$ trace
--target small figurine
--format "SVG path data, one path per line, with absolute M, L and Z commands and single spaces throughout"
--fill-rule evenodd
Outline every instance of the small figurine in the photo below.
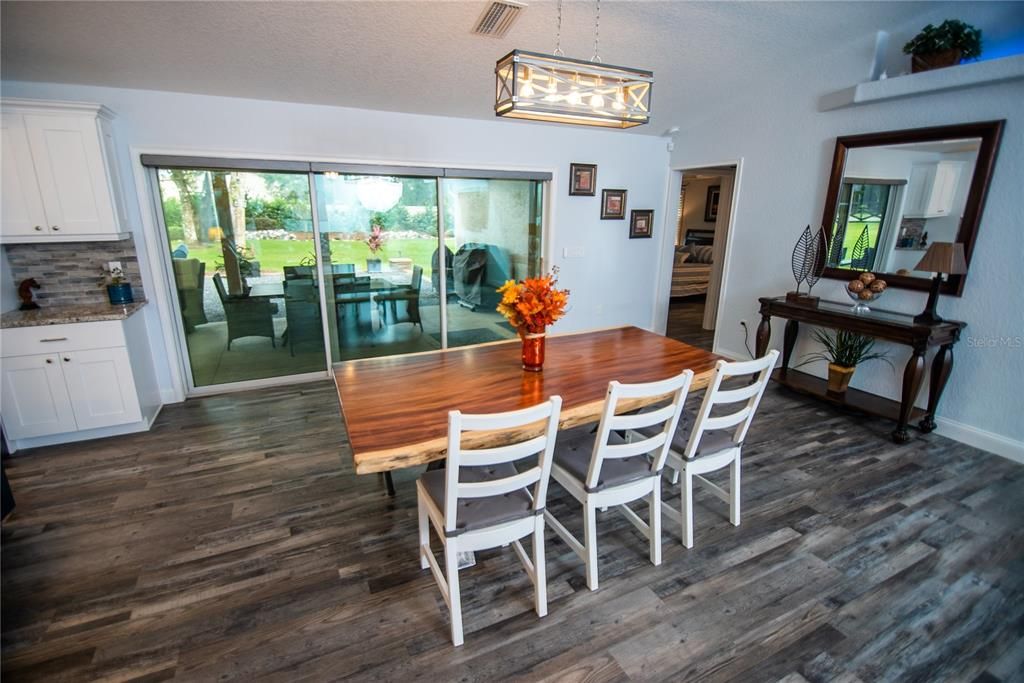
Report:
M 39 283 L 33 278 L 24 279 L 19 285 L 18 290 L 18 295 L 22 302 L 19 309 L 23 311 L 40 309 L 40 305 L 33 300 L 32 289 L 41 289 Z

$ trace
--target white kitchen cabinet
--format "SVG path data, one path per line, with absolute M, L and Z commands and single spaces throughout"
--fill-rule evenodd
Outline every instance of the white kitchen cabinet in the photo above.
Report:
M 153 374 L 143 315 L 136 314 L 116 320 L 7 328 L 0 330 L 0 374 L 3 382 L 0 409 L 7 438 L 16 446 L 35 446 L 148 429 L 161 405 Z
M 907 197 L 904 213 L 905 217 L 935 218 L 949 215 L 953 209 L 954 201 L 964 168 L 964 161 L 943 161 L 913 164 L 908 184 Z
M 5 202 L 0 229 L 0 239 L 4 242 L 32 242 L 118 240 L 126 237 L 124 208 L 110 128 L 111 112 L 101 105 L 23 100 L 5 100 L 3 106 L 3 197 L 15 196 L 14 205 L 8 209 Z
M 2 411 L 5 430 L 9 438 L 18 439 L 75 431 L 77 427 L 75 416 L 58 355 L 37 355 L 2 359 Z

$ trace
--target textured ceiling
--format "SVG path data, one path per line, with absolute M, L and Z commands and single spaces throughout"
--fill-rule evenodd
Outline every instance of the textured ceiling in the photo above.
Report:
M 2 79 L 88 84 L 221 95 L 478 118 L 493 118 L 493 70 L 496 59 L 514 48 L 550 52 L 554 49 L 556 2 L 532 0 L 504 39 L 477 36 L 470 32 L 487 1 L 421 2 L 2 2 L 0 49 Z M 781 70 L 814 68 L 814 55 L 856 46 L 863 53 L 865 76 L 876 30 L 886 28 L 901 40 L 946 10 L 941 3 L 819 3 L 619 2 L 604 0 L 601 7 L 600 54 L 605 62 L 651 69 L 655 72 L 654 118 L 641 132 L 660 134 L 671 125 L 687 125 L 687 111 Z M 565 0 L 562 46 L 567 55 L 588 59 L 592 55 L 594 3 Z

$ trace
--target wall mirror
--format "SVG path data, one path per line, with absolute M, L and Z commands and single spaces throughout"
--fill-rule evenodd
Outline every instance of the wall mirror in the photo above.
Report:
M 927 291 L 932 273 L 913 270 L 932 242 L 963 242 L 969 270 L 972 253 L 1002 131 L 1004 121 L 995 121 L 847 136 L 837 138 L 822 224 L 826 227 L 832 246 L 824 277 L 851 280 L 857 272 L 870 271 L 883 276 L 890 286 Z M 960 296 L 967 276 L 951 275 L 943 285 L 943 293 Z

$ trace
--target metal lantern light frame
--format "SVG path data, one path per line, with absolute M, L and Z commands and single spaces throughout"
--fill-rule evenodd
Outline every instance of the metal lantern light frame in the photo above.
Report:
M 649 123 L 654 72 L 547 54 L 515 50 L 498 60 L 495 68 L 496 86 L 495 114 L 500 117 L 613 128 L 629 128 Z

